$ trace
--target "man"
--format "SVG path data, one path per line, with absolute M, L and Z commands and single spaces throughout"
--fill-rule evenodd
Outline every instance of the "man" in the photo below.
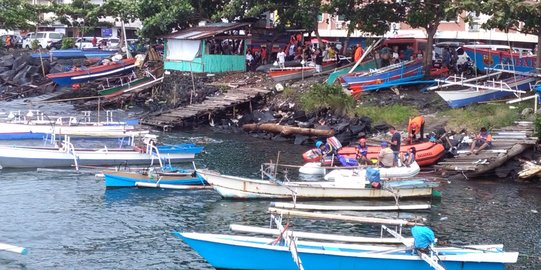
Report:
M 327 156 L 329 156 L 336 155 L 336 151 L 331 144 L 327 143 L 323 143 L 322 141 L 316 141 L 315 146 L 316 146 L 321 157 L 322 162 Z
M 486 128 L 482 127 L 479 134 L 475 137 L 471 144 L 471 150 L 470 152 L 474 154 L 478 154 L 481 150 L 488 148 L 492 146 L 492 136 L 488 133 Z M 476 149 L 475 150 L 476 146 L 480 147 Z
M 315 69 L 317 73 L 321 73 L 322 72 L 323 56 L 320 50 L 318 48 L 315 52 Z
M 408 61 L 413 60 L 413 53 L 414 53 L 411 45 L 407 45 L 407 47 L 405 51 L 404 52 L 404 57 L 405 61 Z
M 94 36 L 91 42 L 92 46 L 95 47 L 97 46 L 97 38 L 98 37 Z
M 280 49 L 277 55 L 278 63 L 280 68 L 285 68 L 285 59 L 286 55 L 283 50 L 284 49 Z
M 394 154 L 394 158 L 395 166 L 398 165 L 398 160 L 400 152 L 401 138 L 401 137 L 400 133 L 396 131 L 396 130 L 392 125 L 390 128 L 390 134 L 392 135 L 390 145 L 390 147 Z
M 368 152 L 368 147 L 366 143 L 366 139 L 365 138 L 361 138 L 360 140 L 359 138 L 359 144 L 356 148 L 356 158 L 359 164 L 365 165 L 369 165 L 369 160 L 367 156 Z
M 391 50 L 390 49 L 388 46 L 389 45 L 384 45 L 384 47 L 380 50 L 381 66 L 384 67 L 389 65 L 390 63 Z
M 250 50 L 248 50 L 246 56 L 246 71 L 252 71 L 253 69 L 254 59 L 253 55 L 252 55 Z
M 354 52 L 354 61 L 355 63 L 359 61 L 364 52 L 364 51 L 361 45 L 359 44 L 357 44 Z
M 419 133 L 421 141 L 424 137 L 424 130 L 425 120 L 423 116 L 418 116 L 409 120 L 408 127 L 408 133 L 410 144 L 413 144 L 413 142 L 416 138 L 417 134 Z
M 384 140 L 381 144 L 381 149 L 379 154 L 378 155 L 378 166 L 384 167 L 386 168 L 393 167 L 394 165 L 394 154 L 392 150 L 388 147 L 388 143 Z

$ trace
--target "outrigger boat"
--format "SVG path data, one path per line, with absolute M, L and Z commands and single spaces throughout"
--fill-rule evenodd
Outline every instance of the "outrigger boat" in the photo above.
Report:
M 269 69 L 268 74 L 273 80 L 278 82 L 292 80 L 296 80 L 310 77 L 319 74 L 327 74 L 335 70 L 339 63 L 350 59 L 343 57 L 337 61 L 333 59 L 331 60 L 324 60 L 322 66 L 321 72 L 316 72 L 315 65 L 308 63 L 308 65 L 297 67 L 271 68 Z
M 137 146 L 135 145 L 131 148 L 75 148 L 68 137 L 56 147 L 5 146 L 0 146 L 0 166 L 3 168 L 36 168 L 69 167 L 74 166 L 78 169 L 80 165 L 91 166 L 109 166 L 112 164 L 126 164 L 130 165 L 145 164 L 154 164 L 155 161 L 162 165 L 162 160 L 167 160 L 173 163 L 185 161 L 192 161 L 198 153 L 202 152 L 203 147 L 197 146 L 193 144 L 184 144 L 157 146 L 154 144 L 155 136 L 148 135 L 144 138 L 145 146 Z
M 46 77 L 50 79 L 60 86 L 64 86 L 90 81 L 94 79 L 100 78 L 113 75 L 120 74 L 131 71 L 135 68 L 135 58 L 128 58 L 117 61 L 111 62 L 107 64 L 88 67 L 83 69 L 59 73 L 49 74 Z
M 224 198 L 243 199 L 252 199 L 289 198 L 293 197 L 297 199 L 327 199 L 350 198 L 360 199 L 367 198 L 382 198 L 395 199 L 398 197 L 404 198 L 419 197 L 430 197 L 433 193 L 433 188 L 439 186 L 439 183 L 425 179 L 408 179 L 392 181 L 388 181 L 382 180 L 383 184 L 383 189 L 372 188 L 366 179 L 358 179 L 343 181 L 338 180 L 330 182 L 325 181 L 311 182 L 307 182 L 301 181 L 297 182 L 281 181 L 269 172 L 276 170 L 275 165 L 269 164 L 263 164 L 261 169 L 262 179 L 255 179 L 225 175 L 215 172 L 207 170 L 203 170 L 199 171 L 206 181 L 210 183 L 217 192 Z
M 412 269 L 425 270 L 463 270 L 467 269 L 486 270 L 504 270 L 506 264 L 517 263 L 519 252 L 505 252 L 502 245 L 470 245 L 459 247 L 435 247 L 432 231 L 426 227 L 404 220 L 396 220 L 338 215 L 316 214 L 307 215 L 298 211 L 278 211 L 270 209 L 272 222 L 275 228 L 240 227 L 235 225 L 232 229 L 253 233 L 274 235 L 276 238 L 203 233 L 172 232 L 193 249 L 211 265 L 218 269 L 225 269 L 300 270 L 307 269 L 314 270 L 323 269 L 350 270 L 356 269 L 377 270 L 408 270 Z M 332 235 L 319 233 L 299 232 L 292 230 L 288 224 L 282 225 L 283 215 L 337 220 L 353 222 L 381 224 L 382 230 L 392 235 L 401 246 L 364 243 L 362 238 L 349 235 Z M 401 235 L 403 225 L 415 225 L 411 230 L 413 238 L 406 238 Z M 425 244 L 429 245 L 426 252 L 415 247 Z M 396 230 L 389 229 L 387 225 L 397 226 Z M 316 239 L 314 240 L 298 240 L 300 239 Z
M 497 45 L 489 45 L 483 44 L 481 45 L 464 45 L 463 48 L 466 53 L 473 61 L 478 70 L 483 71 L 494 68 L 501 67 L 505 69 L 522 72 L 531 72 L 535 71 L 536 65 L 536 55 L 524 55 L 515 52 L 511 52 L 511 48 L 509 46 Z
M 62 49 L 58 50 L 51 50 L 47 52 L 39 53 L 32 53 L 31 56 L 33 58 L 48 58 L 52 57 L 57 58 L 104 58 L 109 57 L 117 52 L 117 50 L 112 50 L 90 49 Z

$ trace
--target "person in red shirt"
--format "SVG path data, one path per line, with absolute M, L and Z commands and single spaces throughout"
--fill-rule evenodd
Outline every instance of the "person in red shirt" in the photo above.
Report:
M 492 146 L 492 137 L 485 127 L 480 128 L 480 133 L 476 136 L 471 144 L 471 153 L 476 154 L 477 154 L 482 150 L 488 148 Z M 474 148 L 479 147 L 478 150 Z
M 420 139 L 424 139 L 424 130 L 425 120 L 423 116 L 418 116 L 409 120 L 408 127 L 408 132 L 410 144 L 412 144 L 418 134 L 420 135 Z
M 358 43 L 354 52 L 354 61 L 357 62 L 358 62 L 362 55 L 363 55 L 364 51 L 361 45 L 359 44 Z
M 97 43 L 97 38 L 95 35 L 92 40 L 92 42 L 91 42 L 93 47 L 96 47 Z

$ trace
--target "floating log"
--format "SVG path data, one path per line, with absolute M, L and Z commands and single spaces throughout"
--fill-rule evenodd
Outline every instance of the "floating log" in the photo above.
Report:
M 252 131 L 256 131 L 261 130 L 272 133 L 278 133 L 285 136 L 294 135 L 322 136 L 329 137 L 334 135 L 334 130 L 324 130 L 309 128 L 303 128 L 290 126 L 282 125 L 271 123 L 264 123 L 262 124 L 245 124 L 241 127 L 245 130 Z
M 422 224 L 405 220 L 399 219 L 394 219 L 376 218 L 368 217 L 354 216 L 335 214 L 327 214 L 307 212 L 303 211 L 287 210 L 277 208 L 269 207 L 268 212 L 288 216 L 295 216 L 307 218 L 322 219 L 336 220 L 361 223 L 370 224 L 400 225 L 406 225 L 410 226 L 417 225 L 422 225 Z
M 364 237 L 359 237 L 339 235 L 318 233 L 303 232 L 294 230 L 293 235 L 300 238 L 308 239 L 312 239 L 332 241 L 354 243 L 366 243 L 389 244 L 401 244 L 401 242 L 395 238 Z M 276 228 L 267 228 L 250 226 L 235 224 L 230 224 L 230 230 L 250 233 L 254 233 L 277 236 L 281 234 L 280 230 Z M 405 238 L 408 240 L 413 243 L 413 238 Z
M 388 211 L 411 210 L 424 210 L 432 208 L 430 204 L 408 205 L 399 205 L 377 206 L 365 206 L 351 205 L 347 206 L 341 205 L 319 205 L 301 204 L 297 204 L 282 202 L 271 202 L 271 206 L 278 208 L 291 209 L 305 210 L 328 211 Z

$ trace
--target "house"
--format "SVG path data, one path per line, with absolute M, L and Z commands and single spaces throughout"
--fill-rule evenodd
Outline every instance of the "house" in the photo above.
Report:
M 249 23 L 208 23 L 177 32 L 164 37 L 165 42 L 164 59 L 164 69 L 169 70 L 204 73 L 214 73 L 234 71 L 246 71 L 246 54 L 248 31 Z

